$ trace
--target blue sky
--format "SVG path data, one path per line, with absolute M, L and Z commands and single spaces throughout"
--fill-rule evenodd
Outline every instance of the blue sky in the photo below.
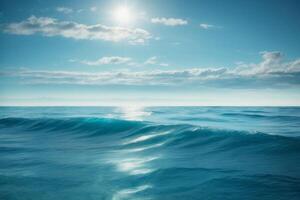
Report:
M 0 5 L 0 22 L 1 26 L 0 41 L 0 91 L 0 105 L 111 105 L 134 104 L 159 105 L 300 105 L 300 12 L 300 3 L 296 0 L 280 1 L 272 0 L 253 1 L 233 0 L 224 1 L 176 0 L 155 0 L 143 1 L 139 0 L 83 1 L 76 0 L 54 1 L 31 0 L 25 1 L 1 0 Z

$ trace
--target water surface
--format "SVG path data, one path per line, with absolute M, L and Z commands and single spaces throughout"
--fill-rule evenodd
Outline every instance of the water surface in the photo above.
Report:
M 0 107 L 0 199 L 15 199 L 46 200 L 59 199 L 74 200 L 95 199 L 99 200 L 136 199 L 247 199 L 300 199 L 300 107 L 128 107 L 119 108 L 115 107 Z

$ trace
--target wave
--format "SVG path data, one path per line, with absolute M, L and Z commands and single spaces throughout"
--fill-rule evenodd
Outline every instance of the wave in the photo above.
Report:
M 261 119 L 278 120 L 292 121 L 296 121 L 298 122 L 300 121 L 300 117 L 299 116 L 283 115 L 277 115 L 273 116 L 273 115 L 262 114 L 258 114 L 259 112 L 258 113 L 251 111 L 252 112 L 236 113 L 223 113 L 220 115 L 227 117 L 242 117 L 256 119 Z
M 261 132 L 232 130 L 186 124 L 168 124 L 145 121 L 132 121 L 108 118 L 93 118 L 89 117 L 69 118 L 0 118 L 0 125 L 0 167 L 0 185 L 8 185 L 17 192 L 20 184 L 24 185 L 25 194 L 33 194 L 38 184 L 42 184 L 41 190 L 51 191 L 63 196 L 70 196 L 70 199 L 83 199 L 87 196 L 93 194 L 99 199 L 142 199 L 146 197 L 154 199 L 197 199 L 201 198 L 224 199 L 224 194 L 229 195 L 227 199 L 252 199 L 253 192 L 267 199 L 279 197 L 283 199 L 295 199 L 299 198 L 300 178 L 300 137 L 295 137 L 265 134 Z M 48 199 L 40 192 L 35 194 L 38 199 Z
M 180 148 L 199 148 L 205 146 L 214 145 L 213 150 L 228 151 L 234 149 L 248 149 L 251 145 L 255 146 L 255 151 L 265 151 L 270 150 L 279 152 L 284 151 L 300 151 L 300 138 L 267 134 L 259 132 L 247 131 L 239 131 L 197 126 L 185 124 L 173 125 L 165 125 L 148 122 L 132 121 L 104 118 L 22 118 L 2 118 L 0 121 L 0 127 L 5 128 L 10 128 L 35 133 L 39 133 L 43 132 L 47 133 L 52 132 L 58 134 L 76 134 L 86 138 L 95 137 L 100 137 L 106 135 L 117 135 L 121 141 L 125 141 L 120 146 L 124 147 L 148 145 L 155 144 L 159 142 L 164 142 L 166 146 L 172 146 Z M 267 145 L 271 145 L 269 149 Z

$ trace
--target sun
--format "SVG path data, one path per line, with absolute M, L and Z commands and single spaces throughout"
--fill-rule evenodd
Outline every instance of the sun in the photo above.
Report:
M 124 25 L 132 23 L 134 19 L 134 17 L 133 13 L 129 7 L 125 5 L 124 5 L 117 7 L 113 12 L 113 16 L 116 21 L 121 24 Z

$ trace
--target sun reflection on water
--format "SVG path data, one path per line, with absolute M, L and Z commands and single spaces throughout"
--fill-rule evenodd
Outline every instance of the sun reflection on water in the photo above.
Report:
M 157 137 L 169 134 L 171 132 L 169 131 L 163 131 L 165 132 L 161 132 L 145 135 L 139 136 L 135 138 L 128 141 L 124 142 L 124 144 L 129 144 L 141 142 Z
M 127 120 L 130 120 L 141 121 L 145 119 L 145 117 L 147 117 L 151 115 L 151 112 L 145 111 L 145 107 L 139 106 L 123 106 L 125 107 L 121 107 L 118 109 L 121 114 L 121 117 Z
M 139 157 L 135 157 L 120 159 L 113 161 L 113 164 L 115 164 L 118 171 L 123 172 L 125 172 L 131 175 L 147 174 L 155 170 L 149 166 L 149 163 L 159 158 L 160 157 L 156 156 L 154 157 L 144 157 L 146 158 Z
M 113 197 L 112 200 L 116 200 L 127 199 L 129 198 L 134 194 L 141 192 L 150 188 L 152 188 L 152 186 L 150 185 L 143 185 L 133 188 L 126 189 L 118 191 Z
M 119 142 L 120 148 L 113 150 L 109 156 L 108 164 L 113 165 L 115 170 L 131 177 L 139 176 L 143 176 L 147 174 L 151 173 L 157 170 L 156 165 L 158 160 L 163 157 L 161 153 L 154 153 L 150 150 L 154 148 L 158 148 L 164 145 L 167 141 L 158 141 L 160 140 L 151 141 L 151 143 L 145 145 L 144 142 L 160 136 L 166 135 L 170 133 L 170 131 L 155 131 L 151 132 L 142 132 L 137 135 L 131 135 L 122 139 Z M 147 111 L 145 107 L 139 106 L 126 106 L 120 107 L 115 110 L 114 116 L 126 120 L 143 121 L 153 113 Z M 156 187 L 152 184 L 144 184 L 131 188 L 124 188 L 120 190 L 115 193 L 112 199 L 116 200 L 119 199 L 134 199 L 133 196 L 139 195 L 138 193 L 153 187 Z

